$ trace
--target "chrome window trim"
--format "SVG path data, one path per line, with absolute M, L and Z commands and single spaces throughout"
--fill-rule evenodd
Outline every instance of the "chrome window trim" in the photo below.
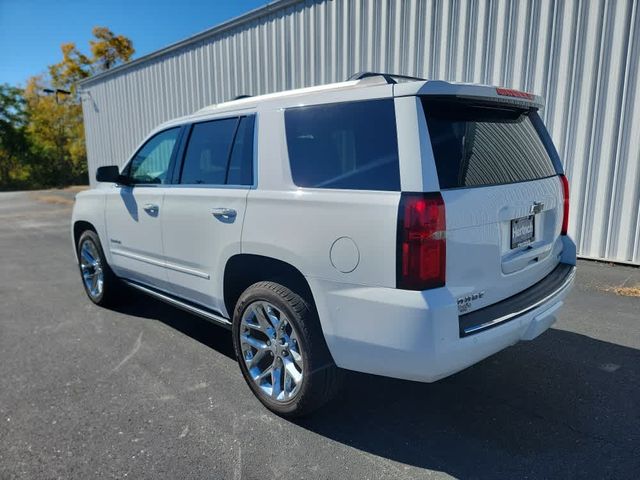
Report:
M 220 120 L 254 116 L 252 179 L 252 183 L 244 185 L 220 184 L 189 184 L 169 183 L 157 184 L 145 183 L 126 185 L 117 184 L 118 187 L 129 188 L 174 188 L 178 187 L 191 188 L 216 188 L 254 190 L 258 188 L 258 152 L 259 148 L 258 143 L 259 115 L 256 110 L 229 115 L 229 112 L 225 112 L 223 116 L 211 118 L 201 119 L 191 122 L 180 123 L 158 131 L 149 136 L 145 140 L 123 166 L 120 170 L 121 173 L 125 172 L 128 168 L 130 164 L 140 150 L 146 143 L 157 135 L 175 128 L 187 128 L 190 130 L 195 124 L 204 123 Z M 188 142 L 190 132 L 180 132 L 179 142 Z M 184 158 L 175 158 L 175 165 L 182 166 Z M 179 145 L 178 148 L 173 154 L 177 156 L 181 147 Z M 186 152 L 186 144 L 185 147 L 182 157 Z

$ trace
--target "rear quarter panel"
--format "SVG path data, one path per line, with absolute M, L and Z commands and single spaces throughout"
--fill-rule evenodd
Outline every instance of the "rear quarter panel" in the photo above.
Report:
M 249 192 L 242 236 L 242 252 L 275 258 L 294 265 L 304 276 L 360 285 L 396 287 L 396 242 L 397 210 L 400 197 L 400 192 L 364 191 L 333 189 L 299 188 L 293 182 L 290 169 L 284 122 L 284 110 L 289 107 L 381 98 L 391 98 L 392 86 L 384 85 L 360 89 L 345 93 L 331 92 L 263 103 L 258 110 L 258 163 L 257 188 Z
M 243 253 L 258 254 L 282 260 L 294 266 L 306 276 L 353 284 L 395 287 L 396 257 L 395 252 L 397 212 L 400 193 L 396 192 L 352 192 L 312 189 L 281 191 L 257 190 L 249 192 L 242 242 Z

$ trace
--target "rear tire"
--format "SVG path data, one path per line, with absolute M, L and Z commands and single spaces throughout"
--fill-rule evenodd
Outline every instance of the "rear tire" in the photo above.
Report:
M 78 262 L 82 281 L 86 294 L 92 302 L 103 307 L 112 306 L 116 304 L 121 296 L 122 289 L 122 285 L 109 266 L 107 262 L 97 233 L 91 230 L 85 230 L 78 240 L 77 249 Z
M 262 403 L 276 414 L 287 417 L 295 417 L 309 414 L 329 401 L 339 389 L 342 377 L 341 371 L 336 367 L 327 348 L 315 309 L 301 296 L 278 283 L 265 281 L 250 286 L 240 297 L 235 308 L 232 327 L 234 347 L 240 368 L 247 384 Z

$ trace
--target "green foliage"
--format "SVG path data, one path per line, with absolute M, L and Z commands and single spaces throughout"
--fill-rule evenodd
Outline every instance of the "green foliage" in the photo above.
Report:
M 25 165 L 28 158 L 28 144 L 25 132 L 25 128 L 27 123 L 26 104 L 21 90 L 3 83 L 0 87 L 0 185 L 7 185 L 24 177 Z
M 29 122 L 26 127 L 26 132 L 31 148 L 31 159 L 30 163 L 34 184 L 40 186 L 61 186 L 86 181 L 86 155 L 84 147 L 84 131 L 82 127 L 82 105 L 72 97 L 67 99 L 61 95 L 44 96 L 40 93 L 44 90 L 43 80 L 39 77 L 31 77 L 24 92 L 29 118 Z
M 48 77 L 36 76 L 30 78 L 25 88 L 21 89 L 7 85 L 0 85 L 0 188 L 37 188 L 68 185 L 74 183 L 87 183 L 87 166 L 81 102 L 76 88 L 77 82 L 94 74 L 111 68 L 130 59 L 134 52 L 132 41 L 121 35 L 116 35 L 105 27 L 94 27 L 93 32 L 95 40 L 90 41 L 91 56 L 85 55 L 72 43 L 61 44 L 62 60 L 48 67 Z M 71 92 L 66 94 L 55 89 Z

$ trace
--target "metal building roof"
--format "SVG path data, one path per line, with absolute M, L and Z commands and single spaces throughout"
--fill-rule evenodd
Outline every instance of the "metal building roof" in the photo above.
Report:
M 274 0 L 261 7 L 252 10 L 244 14 L 226 21 L 213 27 L 160 49 L 108 70 L 79 81 L 78 85 L 82 87 L 118 74 L 146 63 L 154 59 L 197 43 L 201 41 L 242 26 L 247 23 L 256 20 L 304 0 Z

